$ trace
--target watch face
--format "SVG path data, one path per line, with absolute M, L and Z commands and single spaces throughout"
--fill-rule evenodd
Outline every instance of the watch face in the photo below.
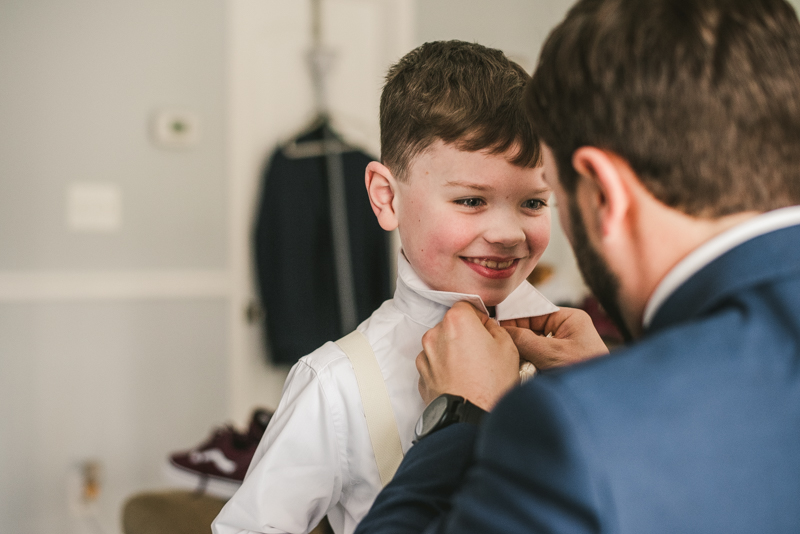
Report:
M 416 424 L 415 433 L 417 438 L 421 438 L 431 431 L 444 416 L 446 412 L 448 404 L 448 399 L 444 396 L 440 396 L 433 400 L 426 408 Z

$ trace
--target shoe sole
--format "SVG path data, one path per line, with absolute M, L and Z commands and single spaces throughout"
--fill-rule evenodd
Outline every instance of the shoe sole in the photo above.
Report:
M 196 490 L 198 493 L 202 493 L 229 500 L 242 484 L 239 482 L 225 479 L 211 475 L 204 475 L 186 469 L 167 461 L 164 467 L 165 474 L 171 481 L 184 487 Z

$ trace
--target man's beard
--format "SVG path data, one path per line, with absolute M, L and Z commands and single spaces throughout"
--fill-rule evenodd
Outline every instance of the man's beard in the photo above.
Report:
M 582 217 L 575 200 L 569 199 L 569 214 L 572 237 L 572 245 L 580 271 L 584 280 L 608 315 L 617 327 L 626 343 L 632 339 L 630 331 L 624 321 L 619 302 L 619 280 L 611 271 L 607 264 L 590 243 Z

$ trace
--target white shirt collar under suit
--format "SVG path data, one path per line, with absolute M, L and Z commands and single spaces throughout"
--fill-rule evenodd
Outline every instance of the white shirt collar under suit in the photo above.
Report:
M 749 240 L 773 231 L 800 224 L 800 206 L 793 206 L 767 212 L 746 221 L 716 236 L 698 247 L 671 269 L 658 285 L 647 303 L 643 316 L 643 325 L 646 329 L 652 321 L 656 313 L 661 306 L 672 293 L 692 276 L 720 256 L 739 245 Z

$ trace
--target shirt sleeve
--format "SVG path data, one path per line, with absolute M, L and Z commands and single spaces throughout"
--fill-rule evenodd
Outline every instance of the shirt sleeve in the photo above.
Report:
M 572 534 L 585 534 L 601 532 L 601 501 L 606 502 L 607 493 L 589 452 L 590 443 L 576 408 L 559 392 L 554 393 L 544 380 L 539 379 L 506 397 L 487 418 L 476 439 L 457 427 L 469 426 L 464 423 L 448 427 L 427 437 L 409 451 L 395 478 L 378 497 L 355 534 L 528 534 L 532 532 L 568 532 Z
M 211 527 L 215 534 L 304 534 L 316 525 L 341 496 L 343 474 L 341 468 L 339 440 L 347 433 L 335 426 L 335 411 L 315 370 L 302 360 L 295 365 L 290 373 L 278 408 L 257 449 L 243 484 L 221 511 Z

